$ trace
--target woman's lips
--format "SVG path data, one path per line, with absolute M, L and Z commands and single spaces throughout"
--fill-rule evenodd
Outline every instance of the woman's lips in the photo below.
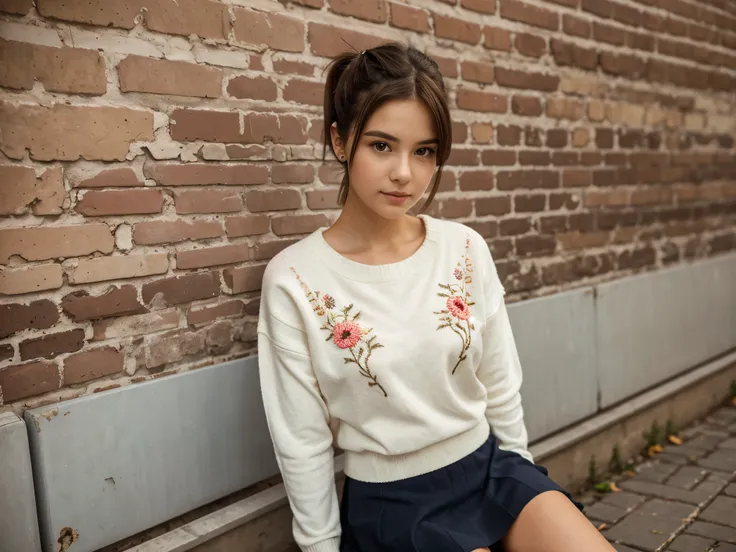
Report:
M 387 199 L 387 200 L 393 204 L 399 205 L 403 203 L 411 197 L 409 194 L 405 194 L 393 192 L 381 192 Z

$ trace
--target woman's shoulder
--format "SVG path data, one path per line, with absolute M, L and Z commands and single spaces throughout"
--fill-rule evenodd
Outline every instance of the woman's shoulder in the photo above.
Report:
M 489 249 L 484 237 L 474 228 L 468 225 L 458 221 L 442 219 L 431 218 L 432 223 L 436 226 L 438 235 L 441 235 L 446 246 L 454 249 L 459 245 L 464 246 L 477 254 L 489 254 Z

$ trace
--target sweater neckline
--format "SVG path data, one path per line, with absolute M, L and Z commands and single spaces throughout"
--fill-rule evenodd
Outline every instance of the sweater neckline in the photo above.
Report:
M 395 280 L 414 273 L 435 256 L 440 235 L 437 228 L 437 222 L 432 216 L 421 214 L 417 216 L 424 222 L 425 237 L 418 249 L 405 259 L 391 263 L 375 265 L 361 263 L 350 259 L 339 253 L 328 244 L 323 235 L 327 227 L 319 228 L 314 235 L 314 240 L 319 251 L 319 259 L 330 268 L 343 276 L 352 280 L 364 282 L 379 282 Z

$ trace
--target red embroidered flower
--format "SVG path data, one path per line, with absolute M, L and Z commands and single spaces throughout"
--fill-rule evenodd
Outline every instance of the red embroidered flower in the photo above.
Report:
M 324 306 L 329 310 L 334 309 L 335 307 L 335 300 L 329 295 L 324 295 L 322 299 L 323 301 Z
M 455 317 L 462 320 L 467 320 L 470 316 L 470 310 L 468 305 L 462 297 L 458 296 L 452 296 L 447 299 L 447 307 L 450 313 Z
M 333 338 L 336 345 L 342 349 L 349 349 L 355 347 L 358 343 L 362 335 L 362 330 L 357 323 L 348 320 L 336 324 L 333 331 Z
M 458 280 L 462 280 L 463 274 L 463 273 L 459 268 L 455 268 L 453 273 L 456 279 Z

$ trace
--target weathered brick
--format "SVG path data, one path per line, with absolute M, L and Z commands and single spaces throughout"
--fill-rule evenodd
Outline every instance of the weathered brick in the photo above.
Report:
M 140 92 L 158 94 L 207 98 L 217 98 L 221 96 L 222 78 L 222 71 L 216 68 L 187 62 L 166 60 L 158 60 L 134 55 L 130 55 L 123 59 L 117 66 L 120 88 L 121 92 Z
M 496 94 L 463 89 L 457 90 L 457 104 L 458 108 L 473 111 L 499 113 L 506 113 L 508 110 L 508 100 L 507 96 Z
M 546 204 L 546 196 L 543 194 L 527 194 L 525 195 L 518 195 L 514 196 L 514 209 L 516 213 L 529 212 L 541 212 L 545 210 Z
M 215 305 L 209 305 L 199 308 L 192 307 L 188 312 L 187 317 L 187 323 L 194 326 L 206 324 L 223 318 L 236 317 L 242 316 L 245 311 L 245 306 L 243 302 L 239 300 L 231 300 Z
M 384 39 L 376 35 L 369 35 L 348 30 L 344 28 L 326 25 L 313 22 L 309 23 L 308 34 L 308 39 L 311 53 L 318 56 L 332 58 L 346 51 L 352 51 L 344 41 L 345 41 L 358 51 L 372 48 L 379 45 L 384 42 Z
M 585 191 L 584 205 L 587 207 L 610 206 L 619 206 L 628 205 L 629 201 L 629 191 L 625 189 L 615 189 L 610 191 L 591 190 Z
M 52 0 L 37 0 L 37 8 L 42 16 L 106 27 L 116 27 L 130 30 L 135 26 L 135 20 L 142 12 L 146 26 L 151 31 L 187 36 L 193 33 L 203 38 L 214 38 L 225 39 L 229 31 L 229 20 L 226 6 L 218 2 L 210 0 L 134 0 L 119 6 L 111 4 L 105 0 L 66 0 L 62 3 Z
M 57 364 L 42 361 L 10 366 L 0 370 L 0 387 L 2 391 L 4 403 L 8 404 L 14 401 L 56 390 L 60 388 L 61 382 Z
M 168 305 L 187 303 L 197 300 L 211 298 L 220 294 L 220 280 L 218 271 L 207 272 L 197 273 L 163 279 L 144 284 L 142 288 L 142 296 L 144 303 L 149 304 L 157 297 Z
M 272 182 L 275 184 L 302 184 L 314 182 L 315 174 L 314 166 L 308 165 L 283 164 L 277 164 L 272 167 Z
M 79 284 L 129 278 L 133 278 L 166 273 L 168 269 L 168 257 L 166 253 L 154 253 L 150 254 L 136 254 L 109 256 L 80 261 L 78 265 L 72 269 L 69 275 L 69 283 L 74 284 Z
M 177 269 L 192 269 L 243 262 L 249 260 L 249 248 L 248 244 L 233 244 L 228 245 L 181 251 L 177 251 L 176 256 L 176 265 Z
M 532 34 L 524 33 L 517 33 L 515 38 L 514 45 L 517 51 L 523 55 L 530 57 L 537 58 L 541 57 L 546 50 L 547 44 L 544 38 Z
M 470 44 L 476 44 L 480 42 L 482 29 L 479 24 L 451 17 L 438 14 L 434 14 L 433 18 L 434 20 L 435 35 L 439 38 L 449 39 Z
M 313 76 L 315 71 L 315 66 L 309 63 L 280 59 L 274 59 L 272 63 L 274 71 L 281 74 L 297 74 L 305 76 Z
M 15 268 L 4 268 L 0 267 L 0 295 L 17 295 L 59 288 L 63 285 L 63 274 L 61 265 L 57 264 L 45 264 L 41 265 Z
M 177 331 L 162 336 L 158 336 L 150 341 L 145 360 L 146 366 L 149 370 L 156 371 L 160 371 L 164 365 L 182 361 L 188 357 L 200 354 L 204 351 L 206 334 L 201 332 Z
M 619 46 L 623 46 L 626 41 L 626 31 L 613 26 L 595 21 L 593 24 L 593 38 L 597 41 L 607 42 L 608 43 Z
M 488 216 L 486 215 L 500 216 L 511 212 L 511 200 L 509 196 L 505 196 L 501 197 L 481 198 L 475 199 L 476 211 L 477 216 Z
M 555 251 L 557 243 L 555 237 L 551 236 L 533 235 L 516 238 L 515 243 L 517 254 L 522 257 L 537 256 L 552 255 Z
M 211 238 L 222 236 L 224 232 L 221 223 L 217 221 L 201 220 L 175 220 L 173 221 L 148 221 L 135 224 L 133 232 L 133 241 L 140 245 L 150 245 Z
M 542 166 L 549 165 L 551 161 L 550 152 L 544 151 L 521 151 L 518 155 L 520 165 L 527 165 Z
M 93 324 L 94 340 L 99 341 L 109 339 L 117 339 L 154 333 L 179 327 L 179 322 L 180 316 L 178 310 L 172 309 L 167 311 L 159 311 L 131 316 L 98 320 Z
M 96 252 L 105 253 L 110 253 L 114 246 L 114 239 L 108 226 L 104 224 L 83 224 L 75 226 L 45 226 L 21 228 L 12 228 L 0 229 L 0 264 L 6 264 L 11 256 L 18 255 L 27 261 L 34 261 L 83 256 Z
M 479 164 L 479 153 L 477 149 L 454 148 L 451 153 L 446 163 L 449 166 L 462 166 L 475 165 Z
M 0 39 L 0 86 L 22 90 L 31 90 L 35 81 L 39 81 L 47 91 L 53 92 L 101 95 L 106 92 L 107 82 L 104 62 L 99 53 L 92 50 L 65 47 L 59 48 Z
M 65 359 L 63 365 L 63 375 L 64 384 L 73 385 L 87 382 L 92 380 L 122 372 L 124 368 L 124 356 L 120 351 L 112 347 L 102 347 L 74 354 Z
M 15 351 L 13 346 L 9 344 L 0 345 L 0 363 L 6 360 L 11 359 L 15 356 Z
M 521 127 L 515 126 L 499 125 L 497 129 L 497 138 L 499 145 L 508 146 L 518 145 L 521 143 L 522 129 Z
M 559 30 L 559 18 L 558 14 L 543 8 L 524 3 L 517 0 L 500 0 L 500 14 L 503 18 L 554 31 Z
M 479 171 L 464 171 L 460 177 L 460 190 L 467 191 L 492 190 L 494 187 L 494 177 L 492 171 L 477 170 Z
M 578 128 L 573 131 L 573 146 L 579 148 L 587 146 L 590 140 L 590 133 L 588 128 Z
M 307 81 L 302 79 L 292 79 L 287 83 L 283 93 L 284 100 L 309 105 L 322 106 L 324 102 L 324 83 Z
M 427 12 L 423 10 L 411 7 L 410 6 L 393 2 L 390 6 L 390 25 L 402 29 L 414 31 L 422 33 L 427 33 L 430 31 L 429 16 Z
M 596 135 L 595 137 L 597 146 L 602 149 L 608 149 L 613 148 L 614 144 L 614 134 L 612 129 L 606 128 L 596 128 Z
M 563 172 L 562 186 L 567 187 L 587 187 L 593 184 L 592 176 L 592 172 L 587 170 L 574 170 L 570 169 Z
M 320 228 L 330 226 L 330 220 L 326 215 L 320 214 L 314 214 L 312 215 L 286 215 L 272 218 L 271 223 L 274 234 L 278 236 L 301 234 L 308 234 Z
M 499 190 L 527 189 L 544 188 L 554 188 L 559 187 L 559 173 L 556 171 L 534 170 L 519 170 L 515 171 L 502 171 L 497 174 L 497 186 Z
M 301 208 L 302 202 L 301 196 L 297 190 L 270 190 L 268 191 L 253 191 L 245 193 L 245 200 L 249 211 L 256 213 L 268 211 L 288 210 Z
M 464 218 L 468 217 L 472 214 L 473 202 L 471 199 L 450 198 L 440 201 L 439 206 L 439 213 L 441 217 L 453 219 L 454 218 Z
M 260 261 L 268 260 L 276 256 L 280 252 L 291 245 L 299 241 L 299 239 L 285 239 L 283 240 L 273 240 L 265 242 L 259 242 L 254 249 L 253 260 Z
M 309 191 L 306 193 L 307 199 L 307 204 L 308 208 L 313 210 L 324 209 L 333 209 L 338 207 L 337 198 L 337 190 L 318 190 L 316 191 Z M 301 201 L 298 197 L 295 199 L 299 199 L 297 208 L 301 205 Z
M 458 59 L 453 59 L 447 58 L 435 55 L 431 58 L 438 64 L 440 71 L 444 78 L 457 78 L 460 74 L 458 70 Z M 453 138 L 454 141 L 454 135 Z
M 132 168 L 116 168 L 104 170 L 95 175 L 94 177 L 82 180 L 74 185 L 75 188 L 95 188 L 118 187 L 134 187 L 143 186 L 144 183 L 140 180 Z
M 496 4 L 495 0 L 460 0 L 460 5 L 464 8 L 481 13 L 491 15 L 495 13 L 496 9 Z
M 473 123 L 471 126 L 472 143 L 479 143 L 488 144 L 493 142 L 494 130 L 492 123 Z
M 20 356 L 21 360 L 26 360 L 44 357 L 45 358 L 52 359 L 61 354 L 79 351 L 83 347 L 85 340 L 85 333 L 83 329 L 78 328 L 76 329 L 52 334 L 48 334 L 42 337 L 29 339 L 20 342 L 19 347 Z
M 579 120 L 583 118 L 585 111 L 584 104 L 580 101 L 568 98 L 553 98 L 551 97 L 547 99 L 546 108 L 547 115 L 552 118 L 559 119 Z
M 595 50 L 581 47 L 574 44 L 553 38 L 551 41 L 551 50 L 556 63 L 561 66 L 572 66 L 587 70 L 595 70 L 598 64 L 599 53 Z
M 567 34 L 584 38 L 588 38 L 591 36 L 592 28 L 591 24 L 589 21 L 567 14 L 563 14 L 563 31 Z
M 360 2 L 355 2 L 351 0 L 331 0 L 330 5 L 330 10 L 338 15 L 347 16 L 351 16 L 368 21 L 376 23 L 386 23 L 388 16 L 387 0 L 364 0 Z
M 43 161 L 59 160 L 74 161 L 82 157 L 88 160 L 121 161 L 126 159 L 131 142 L 153 140 L 153 116 L 151 112 L 120 107 L 93 106 L 71 106 L 58 103 L 50 107 L 35 105 L 12 105 L 0 102 L 0 118 L 3 122 L 4 130 L 0 137 L 0 150 L 12 159 L 22 159 L 27 148 L 32 159 Z
M 239 193 L 236 191 L 222 190 L 188 190 L 175 193 L 175 205 L 177 214 L 199 214 L 236 212 L 243 209 L 243 203 Z
M 61 214 L 63 205 L 66 197 L 61 167 L 47 169 L 38 178 L 33 168 L 17 165 L 0 165 L 0 181 L 4 182 L 0 192 L 0 215 L 18 215 L 26 213 L 30 207 L 34 215 L 54 215 Z
M 0 5 L 0 12 L 18 15 L 26 15 L 30 10 L 33 6 L 32 0 L 7 0 Z
M 75 322 L 126 315 L 146 313 L 147 309 L 138 301 L 137 291 L 131 284 L 119 287 L 112 287 L 102 294 L 97 296 L 90 296 L 86 290 L 78 291 L 65 296 L 62 300 L 61 307 L 65 314 Z
M 246 215 L 242 216 L 233 216 L 225 218 L 225 228 L 229 237 L 238 237 L 258 235 L 268 233 L 270 229 L 270 222 L 268 217 L 264 215 Z
M 221 185 L 233 186 L 262 184 L 267 183 L 269 172 L 266 165 L 208 163 L 190 163 L 186 164 L 172 163 L 145 163 L 144 172 L 147 178 L 151 179 L 161 186 L 188 186 Z
M 268 78 L 262 77 L 257 77 L 237 76 L 228 81 L 227 91 L 230 96 L 240 99 L 252 99 L 264 101 L 275 101 L 277 98 L 277 86 L 275 82 Z
M 164 197 L 162 191 L 156 190 L 111 190 L 101 191 L 95 190 L 86 192 L 78 202 L 75 208 L 77 212 L 90 217 L 99 216 L 122 215 L 136 215 L 160 213 L 163 209 Z
M 58 322 L 59 318 L 57 307 L 50 300 L 44 299 L 25 304 L 15 304 L 7 303 L 0 305 L 0 339 L 3 339 L 23 330 L 30 329 L 46 329 L 52 327 Z
M 265 265 L 259 265 L 253 266 L 233 268 L 228 268 L 223 271 L 223 275 L 225 283 L 230 294 L 236 294 L 260 290 L 262 280 L 265 270 Z
M 600 65 L 603 71 L 610 74 L 618 76 L 624 76 L 628 78 L 635 79 L 641 78 L 645 74 L 646 66 L 645 61 L 636 56 L 624 54 L 615 54 L 608 52 L 602 52 L 600 55 Z
M 558 76 L 538 73 L 529 73 L 512 69 L 496 67 L 496 80 L 499 85 L 511 88 L 528 89 L 550 92 L 556 90 L 559 84 L 560 80 Z
M 200 140 L 213 142 L 262 144 L 267 141 L 283 144 L 304 144 L 307 140 L 307 118 L 297 115 L 280 115 L 260 113 L 249 113 L 244 116 L 243 134 L 240 130 L 239 113 L 189 109 L 176 109 L 171 116 L 172 127 L 171 134 L 173 139 L 179 141 L 191 141 Z
M 517 159 L 517 155 L 515 151 L 501 150 L 484 150 L 482 153 L 482 161 L 484 165 L 493 166 L 512 166 L 516 164 Z
M 512 48 L 511 32 L 507 30 L 493 27 L 486 26 L 483 28 L 484 40 L 483 45 L 486 49 L 504 51 L 510 52 Z
M 507 218 L 500 221 L 499 231 L 502 236 L 517 235 L 525 234 L 531 230 L 531 219 L 527 217 L 517 217 L 513 218 Z
M 511 102 L 512 109 L 512 113 L 523 116 L 532 116 L 536 117 L 541 115 L 543 111 L 541 101 L 538 97 L 514 95 Z
M 463 61 L 461 64 L 461 68 L 462 78 L 465 80 L 487 84 L 493 83 L 494 78 L 493 65 L 489 64 L 470 61 Z
M 547 147 L 556 148 L 561 148 L 567 146 L 568 140 L 568 134 L 567 130 L 563 129 L 548 129 L 546 136 L 546 143 Z

